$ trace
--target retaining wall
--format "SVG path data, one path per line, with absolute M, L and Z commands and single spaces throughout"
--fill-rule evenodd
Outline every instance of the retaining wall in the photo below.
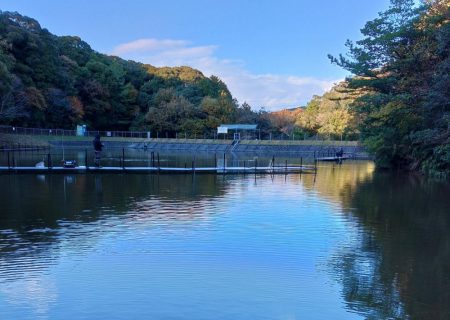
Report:
M 255 154 L 268 156 L 277 155 L 283 155 L 288 156 L 291 154 L 296 156 L 300 155 L 306 157 L 320 157 L 333 156 L 338 150 L 342 148 L 345 154 L 349 154 L 353 155 L 357 158 L 369 158 L 364 148 L 354 143 L 343 142 L 342 144 L 336 142 L 335 144 L 328 142 L 321 144 L 314 141 L 309 145 L 306 141 L 301 144 L 293 144 L 295 143 L 277 145 L 276 142 L 270 144 L 247 143 L 243 142 L 236 145 L 232 145 L 231 141 L 215 141 L 212 143 L 199 143 L 197 139 L 193 142 L 182 142 L 174 140 L 170 142 L 166 141 L 160 141 L 156 140 L 144 142 L 104 141 L 105 149 L 122 148 L 131 148 L 149 150 L 175 152 L 179 151 L 190 152 L 227 153 L 229 152 Z M 63 143 L 65 148 L 92 148 L 92 142 L 88 141 L 68 141 Z M 49 141 L 53 147 L 61 147 L 63 142 L 57 141 Z

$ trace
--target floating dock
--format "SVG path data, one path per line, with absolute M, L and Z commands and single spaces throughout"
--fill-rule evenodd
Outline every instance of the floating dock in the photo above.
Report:
M 329 157 L 321 157 L 315 158 L 316 161 L 329 162 L 341 162 L 345 160 L 351 160 L 355 158 L 351 156 L 344 156 L 340 157 L 336 156 L 331 156 Z
M 71 174 L 94 173 L 139 173 L 146 174 L 150 173 L 173 174 L 254 174 L 283 174 L 316 173 L 316 166 L 293 166 L 287 165 L 285 166 L 253 167 L 178 167 L 94 167 L 78 166 L 73 168 L 58 166 L 60 167 L 25 167 L 27 166 L 16 167 L 0 166 L 0 173 L 37 173 L 41 174 L 56 173 Z

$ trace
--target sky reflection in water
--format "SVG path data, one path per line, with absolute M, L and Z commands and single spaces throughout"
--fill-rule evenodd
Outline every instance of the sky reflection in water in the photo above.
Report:
M 441 297 L 441 303 L 427 304 L 419 310 L 411 307 L 420 296 L 405 285 L 405 276 L 410 284 L 421 274 L 411 274 L 388 261 L 394 244 L 394 233 L 409 232 L 400 226 L 389 231 L 385 227 L 386 219 L 396 220 L 380 214 L 376 200 L 389 201 L 384 196 L 386 184 L 396 177 L 373 175 L 373 165 L 369 163 L 323 166 L 315 179 L 313 175 L 269 176 L 245 176 L 85 175 L 64 176 L 0 175 L 1 194 L 0 235 L 0 319 L 57 319 L 73 315 L 81 319 L 169 318 L 186 319 L 359 319 L 369 317 L 403 317 L 416 312 L 429 313 L 427 306 L 438 309 L 437 317 L 448 315 L 447 296 Z M 441 213 L 449 207 L 436 196 L 433 212 L 448 226 L 448 218 Z M 423 184 L 410 187 L 411 182 L 399 189 L 406 196 L 415 190 L 423 192 Z M 441 249 L 437 258 L 443 268 L 448 267 L 448 251 Z M 441 272 L 442 295 L 449 286 L 448 274 Z M 419 253 L 403 253 L 397 250 L 400 259 L 415 259 Z M 410 247 L 411 236 L 407 235 L 399 249 Z M 398 206 L 397 215 L 403 211 Z

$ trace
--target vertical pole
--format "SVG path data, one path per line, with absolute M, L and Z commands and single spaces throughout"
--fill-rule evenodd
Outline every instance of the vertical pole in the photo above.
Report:
M 285 174 L 287 174 L 287 160 L 285 160 Z
M 302 166 L 303 168 L 303 159 L 301 156 L 300 163 L 300 173 L 302 173 L 302 168 L 303 170 Z
M 215 152 L 214 157 L 214 165 L 216 169 L 217 167 L 217 155 Z
M 51 154 L 49 153 L 47 154 L 47 158 L 48 166 L 47 164 L 48 169 L 51 169 L 52 167 L 51 158 Z M 14 165 L 14 161 L 13 159 L 13 163 Z M 14 158 L 14 153 L 13 156 Z
M 192 160 L 192 171 L 195 175 L 195 160 Z
M 246 160 L 244 160 L 244 170 L 243 171 L 245 176 L 246 172 Z
M 273 154 L 272 161 L 272 168 L 276 167 L 275 166 L 275 158 Z
M 86 148 L 85 151 L 85 164 L 86 170 L 89 170 L 88 161 L 88 153 Z
M 122 152 L 122 169 L 125 169 L 125 152 L 123 147 Z
M 254 170 L 255 172 L 255 177 L 256 177 L 258 162 L 256 158 L 255 160 L 255 166 Z
M 159 151 L 157 154 L 157 160 L 158 168 L 158 172 L 160 169 L 160 160 Z
M 7 152 L 8 165 L 8 169 L 12 168 L 11 167 L 10 162 L 10 151 Z
M 223 159 L 224 160 L 223 165 L 224 172 L 225 174 L 226 164 L 226 155 L 224 152 Z

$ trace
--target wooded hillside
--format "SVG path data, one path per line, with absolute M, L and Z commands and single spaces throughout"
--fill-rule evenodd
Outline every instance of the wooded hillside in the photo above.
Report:
M 40 26 L 36 20 L 16 13 L 0 12 L 0 124 L 9 124 L 18 126 L 72 128 L 77 124 L 86 124 L 92 129 L 124 130 L 135 129 L 154 130 L 171 134 L 175 132 L 200 133 L 214 128 L 221 123 L 255 120 L 256 114 L 247 105 L 239 106 L 224 83 L 216 76 L 206 77 L 199 71 L 188 67 L 160 68 L 98 53 L 77 36 L 56 36 Z

